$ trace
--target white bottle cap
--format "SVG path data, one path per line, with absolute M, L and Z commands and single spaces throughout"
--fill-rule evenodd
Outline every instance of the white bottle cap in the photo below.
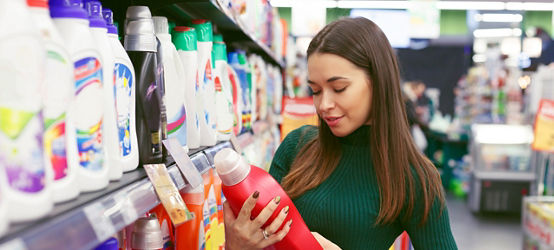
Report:
M 250 171 L 250 166 L 238 153 L 233 150 L 228 148 L 224 148 L 215 155 L 214 160 L 216 170 L 222 182 L 226 186 L 232 186 L 237 184 L 244 180 L 248 175 Z
M 169 34 L 169 30 L 168 21 L 166 17 L 160 16 L 154 16 L 152 17 L 154 24 L 154 31 L 156 35 L 163 34 Z

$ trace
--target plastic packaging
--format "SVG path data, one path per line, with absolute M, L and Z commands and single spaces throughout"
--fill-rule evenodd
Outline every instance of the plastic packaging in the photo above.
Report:
M 216 231 L 219 224 L 217 214 L 217 202 L 213 185 L 213 169 L 210 168 L 208 171 L 203 174 L 204 184 L 204 193 L 203 214 L 203 218 L 205 241 L 205 249 L 217 249 L 216 235 Z
M 144 6 L 130 6 L 127 11 L 127 16 L 124 43 L 125 48 L 132 62 L 136 67 L 136 124 L 139 152 L 140 164 L 149 164 L 162 163 L 164 160 L 164 150 L 161 143 L 163 136 L 163 126 L 165 126 L 162 114 L 164 108 L 162 90 L 158 83 L 159 79 L 157 55 L 157 42 L 154 33 L 153 19 L 149 18 L 150 12 L 145 14 L 148 8 Z M 137 16 L 148 16 L 137 20 Z
M 178 139 L 182 147 L 188 152 L 187 141 L 187 121 L 185 102 L 185 74 L 184 67 L 178 54 L 176 49 L 171 40 L 171 36 L 168 31 L 168 25 L 167 18 L 158 16 L 154 16 L 153 18 L 155 29 L 155 33 L 161 44 L 164 74 L 165 93 L 165 100 L 167 116 L 167 127 L 168 137 L 174 137 Z
M 119 180 L 122 176 L 123 171 L 121 159 L 119 156 L 119 141 L 117 121 L 117 116 L 115 100 L 114 75 L 113 76 L 114 61 L 114 57 L 110 43 L 108 39 L 106 23 L 102 15 L 102 8 L 101 3 L 97 0 L 84 0 L 84 6 L 88 13 L 90 22 L 89 26 L 96 45 L 99 49 L 102 67 L 104 98 L 104 114 L 103 118 L 102 132 L 104 151 L 104 164 L 108 169 L 108 178 L 111 180 Z
M 216 107 L 216 117 L 217 139 L 220 141 L 225 141 L 229 140 L 233 131 L 234 119 L 233 104 L 232 89 L 229 78 L 229 75 L 227 71 L 227 62 L 226 45 L 222 42 L 214 42 L 213 48 L 214 60 L 215 61 L 214 76 Z
M 77 182 L 81 191 L 92 191 L 101 189 L 107 186 L 109 182 L 108 175 L 108 170 L 104 165 L 103 143 L 101 129 L 103 124 L 104 104 L 104 95 L 102 83 L 102 71 L 100 55 L 94 43 L 93 37 L 89 29 L 89 22 L 87 12 L 81 8 L 82 0 L 50 0 L 49 3 L 51 16 L 64 41 L 74 67 L 75 83 L 75 99 L 68 112 L 68 120 L 75 121 L 76 144 L 78 149 L 79 163 Z
M 197 113 L 199 114 L 200 140 L 200 146 L 211 146 L 215 145 L 217 141 L 216 130 L 215 101 L 215 86 L 213 80 L 212 63 L 211 54 L 213 43 L 213 34 L 211 22 L 201 19 L 199 20 L 193 20 L 193 25 L 197 34 L 198 44 L 198 68 L 199 90 L 197 93 Z
M 193 28 L 178 25 L 173 33 L 173 42 L 175 45 L 184 68 L 185 74 L 185 98 L 184 96 L 186 111 L 187 142 L 189 149 L 192 149 L 200 147 L 200 136 L 199 121 L 201 113 L 197 112 L 197 93 L 199 92 L 198 71 L 198 62 L 197 37 L 195 29 Z
M 72 64 L 64 43 L 50 16 L 47 0 L 28 0 L 29 9 L 36 26 L 40 31 L 46 51 L 46 67 L 44 76 L 43 99 L 44 130 L 45 129 L 43 144 L 45 161 L 45 166 L 53 172 L 52 192 L 52 202 L 63 202 L 77 197 L 79 190 L 77 182 L 78 160 L 78 150 L 75 141 L 75 132 L 74 121 L 68 120 L 68 110 L 74 100 L 75 86 L 75 81 Z
M 176 249 L 178 250 L 205 249 L 205 241 L 203 221 L 204 193 L 204 185 L 199 185 L 193 189 L 189 184 L 185 189 L 181 191 L 181 195 L 186 204 L 188 209 L 195 215 L 193 219 L 177 227 L 175 232 L 176 242 Z
M 45 215 L 52 209 L 52 203 L 50 189 L 51 177 L 49 169 L 44 165 L 43 148 L 43 119 L 41 93 L 45 61 L 45 49 L 24 0 L 0 1 L 0 27 L 2 31 L 0 35 L 0 90 L 0 168 L 7 178 L 0 181 L 3 193 L 1 198 L 8 206 L 8 217 L 10 221 L 20 221 L 36 219 Z
M 136 82 L 135 71 L 130 59 L 118 38 L 118 32 L 117 27 L 113 25 L 113 14 L 111 10 L 103 8 L 102 12 L 108 29 L 108 37 L 114 58 L 114 82 L 115 94 L 114 92 L 116 110 L 118 142 L 119 146 L 118 155 L 123 172 L 131 171 L 137 168 L 139 161 L 138 146 L 136 128 Z
M 226 147 L 216 154 L 214 160 L 216 169 L 222 181 L 223 185 L 222 189 L 233 212 L 237 216 L 245 200 L 255 191 L 259 191 L 259 195 L 252 213 L 254 218 L 261 212 L 263 208 L 278 195 L 281 199 L 276 211 L 279 211 L 286 206 L 290 207 L 285 222 L 293 220 L 292 226 L 289 232 L 282 241 L 273 245 L 277 249 L 322 249 L 307 227 L 293 203 L 275 179 L 273 179 L 266 171 L 254 166 L 250 166 L 238 153 Z M 264 227 L 268 226 L 279 214 L 275 212 L 263 226 Z M 282 227 L 287 223 L 283 223 Z

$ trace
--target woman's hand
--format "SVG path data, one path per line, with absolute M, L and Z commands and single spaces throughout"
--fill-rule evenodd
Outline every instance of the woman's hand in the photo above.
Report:
M 341 248 L 337 246 L 337 245 L 330 241 L 325 238 L 318 233 L 316 232 L 312 232 L 312 234 L 316 239 L 320 245 L 321 245 L 324 250 L 340 250 Z
M 225 229 L 226 249 L 230 250 L 255 249 L 261 249 L 274 244 L 280 241 L 284 238 L 291 228 L 292 220 L 288 221 L 281 231 L 277 232 L 285 219 L 289 210 L 288 206 L 282 209 L 279 214 L 271 224 L 264 229 L 262 227 L 275 211 L 280 201 L 280 197 L 275 197 L 260 213 L 255 219 L 251 220 L 251 214 L 260 192 L 256 191 L 245 201 L 236 219 L 228 203 L 224 202 L 224 217 Z

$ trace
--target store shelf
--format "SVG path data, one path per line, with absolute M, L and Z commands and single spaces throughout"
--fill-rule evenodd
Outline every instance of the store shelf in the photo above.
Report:
M 140 168 L 124 174 L 121 180 L 110 183 L 108 187 L 100 191 L 81 194 L 76 200 L 56 205 L 52 212 L 43 219 L 26 223 L 12 224 L 8 233 L 0 239 L 0 250 L 37 249 L 91 249 L 119 231 L 156 206 L 160 203 L 151 183 L 147 177 L 144 169 Z M 203 173 L 212 167 L 203 151 L 208 151 L 212 156 L 221 148 L 231 146 L 227 141 L 210 148 L 203 147 L 189 152 L 193 163 L 199 172 Z M 183 189 L 188 184 L 174 163 L 168 167 L 169 174 L 179 190 Z M 172 158 L 167 160 L 172 163 Z
M 229 47 L 244 49 L 250 52 L 256 53 L 260 55 L 270 62 L 279 66 L 284 69 L 285 65 L 284 61 L 277 56 L 268 46 L 261 41 L 257 39 L 241 25 L 231 13 L 226 13 L 215 0 L 194 0 L 190 1 L 180 0 L 165 0 L 160 2 L 156 1 L 142 0 L 132 2 L 137 5 L 145 5 L 149 7 L 154 15 L 163 15 L 174 21 L 179 25 L 187 24 L 193 19 L 209 19 L 217 27 L 217 31 L 222 34 Z

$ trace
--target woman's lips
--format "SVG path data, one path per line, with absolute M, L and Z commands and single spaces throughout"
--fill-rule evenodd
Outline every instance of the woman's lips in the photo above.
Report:
M 340 121 L 341 121 L 344 116 L 329 116 L 324 118 L 325 122 L 331 127 L 337 126 Z

